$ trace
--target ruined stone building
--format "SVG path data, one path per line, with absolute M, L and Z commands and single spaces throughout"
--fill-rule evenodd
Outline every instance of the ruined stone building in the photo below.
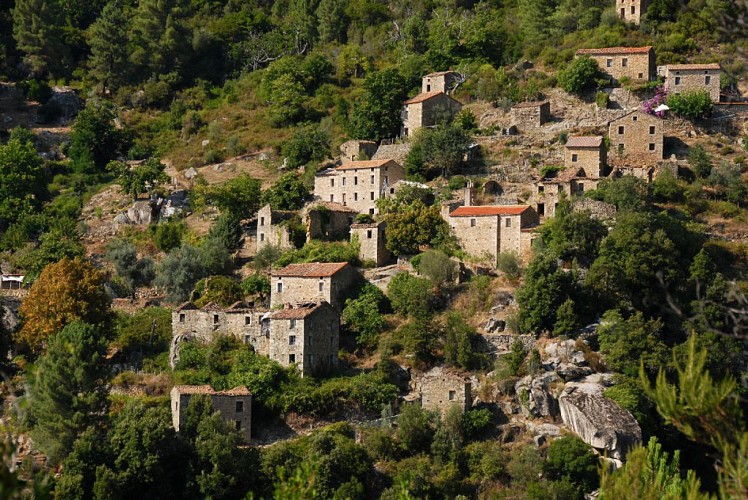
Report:
M 386 249 L 386 223 L 382 221 L 378 222 L 366 223 L 356 223 L 351 226 L 351 241 L 356 239 L 360 247 L 359 252 L 359 258 L 362 262 L 369 261 L 373 262 L 377 268 L 391 261 L 393 257 L 391 252 Z
M 282 269 L 271 271 L 271 307 L 281 306 L 287 303 L 326 301 L 332 305 L 340 311 L 344 306 L 346 295 L 349 291 L 361 278 L 357 270 L 347 262 L 340 263 L 307 263 L 291 264 Z
M 528 205 L 468 206 L 460 206 L 449 214 L 447 221 L 451 229 L 464 251 L 471 255 L 479 257 L 485 256 L 490 259 L 493 265 L 497 265 L 499 253 L 510 252 L 520 256 L 530 250 L 532 235 L 529 230 L 539 223 L 539 218 L 535 210 Z
M 306 241 L 308 242 L 314 239 L 329 241 L 348 240 L 350 236 L 350 228 L 358 212 L 356 209 L 337 203 L 326 201 L 316 201 L 308 204 L 302 211 L 301 217 L 306 227 Z
M 427 74 L 422 79 L 422 93 L 437 92 L 451 93 L 461 80 L 460 74 L 452 71 L 444 71 Z
M 377 213 L 375 201 L 387 195 L 392 184 L 404 178 L 405 174 L 403 168 L 394 160 L 379 160 L 357 161 L 344 164 L 336 168 L 323 171 L 315 177 L 314 197 L 319 200 L 337 203 L 354 209 L 360 213 L 367 213 L 371 215 Z
M 256 248 L 258 252 L 264 247 L 270 245 L 278 246 L 283 249 L 287 249 L 296 248 L 296 243 L 302 242 L 295 242 L 292 225 L 297 215 L 295 212 L 289 211 L 273 210 L 269 204 L 263 207 L 258 211 L 257 220 Z
M 339 146 L 341 162 L 345 164 L 354 161 L 360 161 L 372 159 L 378 148 L 377 143 L 373 141 L 363 140 L 348 140 Z
M 422 93 L 408 100 L 403 103 L 402 118 L 403 123 L 401 133 L 401 137 L 410 137 L 418 129 L 422 127 L 433 127 L 445 119 L 453 117 L 461 110 L 462 106 L 459 102 L 442 91 L 431 91 Z
M 463 412 L 469 410 L 472 405 L 472 395 L 470 379 L 460 374 L 449 371 L 443 367 L 436 367 L 427 372 L 414 376 L 412 382 L 412 393 L 423 409 L 438 412 L 443 414 L 455 405 L 459 406 Z
M 664 86 L 668 93 L 672 93 L 677 94 L 692 91 L 707 91 L 713 103 L 720 102 L 720 84 L 721 72 L 719 64 L 714 63 L 712 64 L 681 64 L 665 65 L 662 69 L 662 73 L 665 80 Z
M 514 105 L 511 109 L 511 117 L 513 124 L 519 127 L 539 127 L 551 120 L 550 101 L 538 101 L 536 102 L 525 102 Z
M 656 66 L 654 50 L 652 46 L 644 47 L 614 47 L 590 49 L 579 49 L 576 53 L 576 57 L 588 56 L 597 62 L 600 70 L 608 75 L 614 83 L 626 77 L 633 82 L 648 82 L 656 77 Z
M 207 395 L 210 399 L 214 410 L 219 412 L 225 421 L 240 433 L 244 443 L 250 443 L 251 437 L 252 393 L 245 387 L 238 387 L 225 391 L 216 391 L 208 385 L 196 386 L 179 385 L 173 387 L 170 394 L 173 425 L 178 433 L 185 422 L 188 405 L 194 395 Z
M 238 302 L 227 308 L 223 308 L 212 302 L 202 307 L 197 306 L 191 302 L 185 302 L 172 311 L 172 335 L 192 338 L 204 342 L 209 342 L 218 334 L 225 334 L 234 336 L 247 343 L 251 343 L 258 353 L 267 353 L 267 338 L 262 333 L 262 322 L 267 310 L 263 308 L 255 308 L 253 304 Z
M 617 166 L 622 162 L 642 162 L 650 165 L 659 160 L 663 159 L 664 147 L 663 123 L 661 119 L 638 110 L 634 110 L 610 122 L 609 129 L 609 134 L 611 154 L 608 159 L 614 161 Z
M 616 0 L 616 7 L 619 17 L 624 21 L 632 24 L 639 25 L 643 16 L 646 14 L 646 10 L 648 6 L 648 0 Z
M 328 302 L 311 302 L 287 306 L 281 310 L 272 312 L 270 316 L 269 343 L 269 357 L 284 366 L 296 366 L 303 376 L 325 373 L 334 370 L 338 364 L 339 335 L 340 315 Z
M 574 196 L 581 196 L 586 191 L 596 189 L 600 179 L 596 172 L 590 176 L 582 166 L 576 167 L 572 166 L 564 169 L 555 177 L 541 179 L 535 183 L 534 203 L 535 209 L 539 217 L 554 217 L 560 200 L 564 196 L 568 199 Z
M 607 156 L 607 150 L 602 136 L 573 136 L 568 138 L 565 147 L 564 160 L 565 169 L 580 168 L 584 169 L 585 176 L 591 178 L 598 178 L 606 176 Z

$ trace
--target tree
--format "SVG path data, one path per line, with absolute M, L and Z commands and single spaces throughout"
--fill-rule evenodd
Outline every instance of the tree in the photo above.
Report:
M 566 92 L 578 94 L 596 85 L 596 80 L 598 77 L 599 69 L 596 61 L 588 56 L 584 56 L 573 59 L 567 66 L 567 67 L 558 73 L 557 80 L 559 84 Z
M 636 377 L 640 365 L 644 367 L 647 372 L 652 373 L 667 363 L 668 349 L 662 339 L 661 334 L 663 325 L 661 320 L 657 319 L 646 320 L 641 312 L 637 312 L 632 316 L 626 319 L 617 310 L 611 310 L 603 314 L 598 331 L 600 350 L 605 356 L 607 366 L 616 371 L 632 377 Z
M 664 170 L 653 180 L 653 195 L 660 201 L 665 201 L 678 202 L 682 201 L 684 192 L 683 188 L 679 185 L 675 176 L 670 170 Z
M 689 164 L 696 176 L 702 179 L 708 178 L 712 169 L 712 162 L 711 158 L 700 144 L 689 148 Z
M 75 171 L 82 173 L 90 174 L 103 171 L 108 163 L 117 157 L 125 142 L 121 131 L 115 127 L 114 120 L 116 115 L 114 107 L 111 103 L 104 101 L 89 100 L 85 108 L 78 115 L 73 125 L 70 137 L 70 145 L 68 153 Z
M 127 31 L 130 20 L 125 15 L 123 8 L 116 2 L 109 2 L 104 7 L 99 17 L 91 26 L 89 30 L 90 37 L 88 42 L 91 49 L 91 57 L 89 61 L 91 68 L 91 74 L 102 86 L 102 94 L 106 94 L 110 91 L 114 92 L 126 82 L 126 75 L 129 68 L 128 60 Z
M 428 413 L 417 404 L 405 404 L 397 419 L 396 436 L 398 442 L 403 451 L 409 455 L 413 455 L 430 448 L 434 431 L 431 424 L 431 420 Z
M 17 138 L 11 138 L 6 145 L 0 145 L 0 228 L 5 229 L 24 214 L 29 214 L 37 210 L 46 196 L 45 174 L 42 160 L 36 152 L 32 142 L 22 141 Z
M 39 242 L 38 246 L 26 254 L 21 253 L 17 258 L 18 264 L 26 270 L 27 279 L 31 282 L 35 280 L 45 267 L 64 258 L 74 259 L 85 255 L 85 251 L 80 242 L 80 233 L 75 220 L 67 218 L 61 218 L 54 221 L 52 227 L 38 238 Z
M 297 210 L 301 208 L 310 195 L 309 191 L 306 187 L 302 178 L 297 173 L 287 173 L 280 177 L 273 186 L 264 192 L 262 196 L 262 204 L 269 204 L 274 210 Z
M 593 452 L 589 446 L 576 436 L 566 436 L 555 440 L 551 443 L 547 451 L 547 459 L 543 465 L 543 469 L 550 479 L 557 480 L 567 479 L 578 488 L 581 497 L 597 488 L 599 483 L 598 472 L 599 459 Z
M 644 181 L 631 175 L 625 175 L 616 179 L 607 178 L 602 180 L 598 185 L 596 189 L 587 193 L 591 198 L 611 204 L 615 205 L 619 211 L 639 211 L 643 209 L 646 203 L 647 197 L 647 187 Z
M 730 163 L 723 161 L 720 165 L 712 170 L 708 180 L 710 185 L 714 187 L 718 196 L 738 205 L 744 204 L 748 194 L 748 186 L 742 178 L 742 169 L 739 165 Z
M 117 273 L 125 282 L 132 291 L 132 298 L 135 299 L 135 288 L 141 286 L 146 286 L 152 282 L 155 277 L 154 262 L 150 257 L 144 257 L 138 260 L 136 248 L 126 240 L 115 240 L 108 246 L 106 258 L 114 263 Z
M 243 300 L 243 292 L 239 283 L 235 280 L 227 276 L 212 276 L 198 282 L 192 294 L 192 298 L 200 308 L 209 303 L 213 302 L 222 307 L 228 307 L 238 301 Z
M 562 202 L 556 210 L 556 216 L 545 223 L 541 228 L 543 241 L 548 249 L 559 258 L 566 262 L 578 261 L 580 265 L 589 266 L 598 255 L 600 242 L 607 235 L 608 231 L 604 224 L 596 218 L 591 217 L 589 212 L 571 212 L 568 202 Z
M 363 94 L 355 101 L 348 126 L 348 131 L 352 138 L 361 139 L 379 140 L 397 136 L 401 125 L 401 107 L 407 96 L 407 86 L 403 77 L 394 68 L 371 73 L 365 78 Z
M 575 305 L 573 300 L 567 298 L 558 308 L 556 312 L 556 320 L 553 327 L 553 336 L 574 336 L 577 332 L 579 325 L 579 320 L 574 310 Z
M 330 138 L 328 134 L 319 128 L 312 125 L 305 125 L 295 129 L 291 138 L 284 142 L 281 149 L 283 154 L 287 160 L 289 168 L 296 168 L 305 165 L 310 162 L 315 163 L 321 162 L 331 154 L 330 145 Z
M 261 197 L 261 182 L 253 178 L 247 174 L 243 174 L 217 186 L 209 187 L 207 194 L 208 199 L 214 202 L 220 210 L 227 212 L 241 219 L 251 218 L 259 208 Z
M 231 268 L 231 262 L 227 251 L 218 240 L 207 239 L 200 248 L 185 244 L 171 251 L 157 266 L 156 278 L 154 282 L 156 286 L 162 287 L 166 290 L 171 301 L 182 301 L 187 300 L 196 283 L 201 279 L 211 275 L 217 275 L 229 272 Z
M 325 43 L 335 41 L 344 42 L 345 33 L 348 20 L 345 14 L 345 9 L 348 2 L 345 0 L 320 0 L 316 13 L 317 15 L 319 36 L 321 41 Z
M 713 106 L 709 92 L 705 90 L 696 90 L 694 91 L 689 91 L 678 94 L 674 93 L 670 94 L 667 99 L 667 105 L 674 114 L 693 120 L 694 119 L 706 118 L 711 116 Z
M 235 252 L 240 248 L 244 240 L 244 232 L 241 225 L 241 221 L 237 217 L 230 214 L 223 214 L 216 219 L 206 238 L 218 240 L 224 248 L 230 252 Z
M 555 260 L 551 255 L 537 254 L 531 262 L 525 272 L 525 282 L 519 289 L 516 296 L 520 308 L 519 313 L 520 328 L 524 331 L 536 332 L 542 330 L 552 330 L 556 322 L 556 315 L 559 308 L 568 298 L 572 292 L 574 287 L 571 276 L 558 267 Z
M 439 287 L 453 282 L 455 278 L 456 267 L 456 263 L 450 259 L 448 255 L 438 250 L 429 250 L 419 255 L 418 268 L 419 272 L 431 280 L 434 286 Z
M 439 207 L 435 205 L 429 206 L 419 199 L 409 199 L 405 196 L 398 195 L 394 198 L 383 198 L 377 201 L 382 219 L 387 223 L 387 240 L 386 245 L 387 249 L 397 255 L 417 253 L 421 246 L 431 243 L 449 233 L 448 225 L 440 215 Z
M 42 0 L 17 0 L 13 9 L 13 36 L 16 41 L 18 49 L 25 54 L 24 61 L 28 67 L 31 74 L 37 77 L 49 75 L 61 76 L 69 57 L 69 53 L 63 39 L 63 31 L 60 22 L 63 18 L 59 3 Z
M 31 390 L 31 405 L 29 410 L 33 425 L 32 435 L 35 442 L 53 464 L 59 463 L 72 449 L 73 443 L 85 429 L 103 421 L 108 405 L 108 387 L 109 369 L 105 359 L 107 349 L 106 336 L 95 326 L 76 321 L 67 325 L 51 339 L 47 352 L 38 359 L 36 375 Z
M 386 327 L 387 323 L 382 314 L 383 304 L 387 297 L 375 286 L 367 283 L 357 298 L 347 299 L 341 317 L 344 325 L 356 335 L 356 341 L 367 350 L 372 350 L 376 348 L 379 339 L 379 335 Z
M 446 364 L 468 370 L 475 368 L 478 358 L 472 347 L 473 339 L 478 337 L 475 330 L 470 327 L 460 313 L 455 312 L 448 314 L 444 331 L 444 360 Z
M 18 334 L 18 339 L 24 342 L 35 352 L 40 352 L 50 336 L 72 322 L 79 321 L 95 325 L 101 325 L 104 332 L 111 318 L 110 304 L 111 300 L 104 287 L 105 275 L 90 263 L 79 258 L 72 260 L 66 257 L 58 262 L 47 266 L 31 288 L 28 296 L 23 302 L 19 310 L 24 323 Z
M 400 273 L 391 279 L 389 284 L 387 293 L 392 305 L 393 309 L 400 314 L 421 318 L 429 316 L 433 308 L 432 303 L 433 290 L 431 282 L 426 279 L 413 276 L 407 273 Z
M 116 175 L 119 183 L 122 187 L 124 192 L 132 196 L 134 202 L 137 201 L 139 195 L 143 193 L 151 193 L 159 183 L 163 183 L 169 181 L 168 175 L 164 173 L 165 166 L 159 159 L 151 157 L 141 164 L 132 167 L 125 163 L 118 161 L 112 161 L 107 164 L 106 169 Z
M 421 147 L 423 151 L 423 160 L 425 164 L 432 168 L 440 171 L 445 178 L 461 165 L 466 154 L 472 142 L 472 137 L 465 129 L 453 124 L 445 124 L 432 129 L 426 129 L 418 135 L 416 141 L 421 143 Z
M 132 18 L 131 32 L 131 42 L 130 61 L 139 71 L 135 72 L 144 80 L 154 76 L 165 75 L 179 70 L 192 54 L 190 39 L 191 35 L 185 25 L 185 18 L 188 13 L 188 7 L 186 0 L 145 0 L 139 2 Z

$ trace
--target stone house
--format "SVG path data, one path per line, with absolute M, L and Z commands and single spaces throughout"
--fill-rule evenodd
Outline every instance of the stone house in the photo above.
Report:
M 269 357 L 284 366 L 296 366 L 303 376 L 324 373 L 334 370 L 338 364 L 339 335 L 340 315 L 328 302 L 313 302 L 296 304 L 292 306 L 288 305 L 281 310 L 270 313 L 270 348 Z
M 427 74 L 422 79 L 422 93 L 437 92 L 443 92 L 449 94 L 461 80 L 459 73 L 451 71 L 444 71 Z
M 362 213 L 373 215 L 377 213 L 376 200 L 386 196 L 391 185 L 405 177 L 404 169 L 396 161 L 385 159 L 380 160 L 356 161 L 344 164 L 334 169 L 328 169 L 318 174 L 315 178 L 315 186 L 314 191 L 316 199 L 344 205 Z
M 514 105 L 511 109 L 511 118 L 513 123 L 520 127 L 539 127 L 550 120 L 551 114 L 549 101 L 537 101 L 535 102 L 525 102 Z
M 350 228 L 358 212 L 356 209 L 337 203 L 325 201 L 319 201 L 308 204 L 303 210 L 302 217 L 305 222 L 306 228 L 306 237 L 307 243 L 313 239 L 319 239 L 329 241 L 345 240 L 349 239 L 350 233 Z
M 451 372 L 442 367 L 435 367 L 429 371 L 414 377 L 412 382 L 413 390 L 423 409 L 444 414 L 452 405 L 458 405 L 464 412 L 470 409 L 472 405 L 472 399 L 471 382 L 469 378 L 459 374 Z
M 410 137 L 418 129 L 422 127 L 432 127 L 436 125 L 445 118 L 449 118 L 453 117 L 461 110 L 462 106 L 459 102 L 442 91 L 431 91 L 422 93 L 408 100 L 403 103 L 402 118 L 403 123 L 401 131 L 401 137 Z
M 294 241 L 294 235 L 291 226 L 293 219 L 298 215 L 294 212 L 288 211 L 273 210 L 268 203 L 257 212 L 257 224 L 256 247 L 258 252 L 264 247 L 270 245 L 276 245 L 283 249 L 297 248 Z
M 197 307 L 193 302 L 185 302 L 172 311 L 172 337 L 182 336 L 208 342 L 217 334 L 225 334 L 234 336 L 242 340 L 246 343 L 251 343 L 257 352 L 263 354 L 267 353 L 267 338 L 262 331 L 262 322 L 267 310 L 263 308 L 255 308 L 253 304 L 238 302 L 227 308 L 223 308 L 212 302 L 202 307 Z
M 359 258 L 362 262 L 369 261 L 374 262 L 375 266 L 379 267 L 392 260 L 393 256 L 386 248 L 386 223 L 382 221 L 378 222 L 366 223 L 356 223 L 351 226 L 351 240 L 357 239 L 360 246 L 359 253 Z
M 625 22 L 637 25 L 641 23 L 642 16 L 646 14 L 646 10 L 649 2 L 646 0 L 616 0 L 616 7 L 619 17 Z
M 661 119 L 638 110 L 634 110 L 610 122 L 609 129 L 610 148 L 614 155 L 621 157 L 636 156 L 648 158 L 652 162 L 663 159 L 664 151 L 664 144 L 663 123 Z
M 656 77 L 656 66 L 654 50 L 652 46 L 643 47 L 614 47 L 577 50 L 576 57 L 588 56 L 597 62 L 600 70 L 608 75 L 614 83 L 625 77 L 634 82 L 648 82 Z
M 565 146 L 564 160 L 564 164 L 567 169 L 576 168 L 583 168 L 587 177 L 594 178 L 604 177 L 606 173 L 607 157 L 607 150 L 602 136 L 575 136 L 569 137 Z
M 339 149 L 340 153 L 341 162 L 345 164 L 354 161 L 359 161 L 371 159 L 378 149 L 377 143 L 374 141 L 362 140 L 349 140 L 340 145 Z
M 673 93 L 677 94 L 690 91 L 707 91 L 710 95 L 711 100 L 716 103 L 720 101 L 720 84 L 721 72 L 719 64 L 714 63 L 712 64 L 683 64 L 665 65 L 662 72 L 665 80 L 664 86 L 668 93 Z
M 344 306 L 346 295 L 349 291 L 361 278 L 357 270 L 346 262 L 340 263 L 309 263 L 291 264 L 282 269 L 271 271 L 271 309 L 289 303 L 326 301 L 340 311 Z
M 219 412 L 225 421 L 239 432 L 244 443 L 250 443 L 251 437 L 252 393 L 245 387 L 238 387 L 225 391 L 216 391 L 208 385 L 196 386 L 179 385 L 172 388 L 170 395 L 173 427 L 178 433 L 185 422 L 187 409 L 192 396 L 200 394 L 209 396 L 214 410 Z
M 584 168 L 580 167 L 567 167 L 555 177 L 542 179 L 536 182 L 535 186 L 534 201 L 535 209 L 539 217 L 554 217 L 556 209 L 562 196 L 569 198 L 575 196 L 580 196 L 586 191 L 596 189 L 601 176 L 587 174 Z
M 530 250 L 532 236 L 527 230 L 540 223 L 535 209 L 525 205 L 468 206 L 459 207 L 450 213 L 448 217 L 448 223 L 464 251 L 475 256 L 488 256 L 495 266 L 498 262 L 498 255 L 503 252 L 512 252 L 519 256 Z

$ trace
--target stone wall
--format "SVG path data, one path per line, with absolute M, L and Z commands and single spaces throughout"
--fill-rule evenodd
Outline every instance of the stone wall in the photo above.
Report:
M 367 261 L 373 261 L 378 268 L 392 260 L 392 254 L 386 248 L 386 225 L 383 221 L 378 223 L 362 224 L 355 224 L 351 226 L 351 242 L 356 238 L 360 247 L 359 252 L 359 258 L 362 262 Z
M 193 303 L 187 303 L 172 311 L 172 337 L 181 336 L 189 337 L 204 342 L 210 342 L 216 335 L 225 334 L 234 336 L 246 343 L 251 343 L 258 354 L 267 355 L 268 351 L 267 337 L 263 332 L 262 319 L 268 311 L 264 309 L 246 308 L 220 308 L 214 304 L 210 304 L 202 308 L 197 308 Z
M 640 24 L 642 15 L 645 14 L 649 3 L 645 0 L 616 0 L 615 5 L 616 12 L 621 19 L 628 23 L 638 25 Z
M 502 215 L 499 220 L 500 230 L 500 246 L 499 251 L 502 253 L 513 253 L 518 256 L 521 252 L 521 215 Z
M 361 278 L 359 274 L 352 266 L 348 265 L 333 275 L 320 277 L 316 276 L 284 276 L 271 276 L 271 308 L 281 306 L 287 303 L 311 302 L 326 301 L 339 310 L 343 309 L 346 296 L 351 287 Z
M 649 52 L 643 53 L 633 53 L 629 52 L 623 53 L 593 54 L 582 54 L 590 57 L 598 63 L 600 70 L 608 75 L 616 82 L 625 77 L 633 81 L 645 82 L 650 80 L 655 77 L 656 71 L 654 51 L 650 50 Z
M 442 367 L 436 367 L 428 372 L 413 377 L 414 392 L 418 394 L 422 408 L 431 411 L 436 411 L 443 414 L 454 405 L 458 405 L 463 411 L 467 411 L 472 405 L 471 380 L 459 374 L 453 373 Z
M 422 78 L 422 93 L 439 91 L 447 93 L 451 91 L 459 79 L 459 75 L 454 72 L 440 72 L 427 75 Z
M 266 205 L 258 211 L 257 218 L 257 228 L 256 245 L 257 251 L 266 246 L 271 245 L 276 245 L 283 249 L 295 248 L 291 236 L 288 226 L 280 223 L 291 218 L 293 214 L 286 212 L 281 212 L 272 210 L 270 205 Z
M 244 443 L 249 443 L 251 439 L 252 396 L 246 391 L 239 391 L 235 390 L 220 392 L 216 392 L 208 386 L 177 386 L 171 390 L 171 405 L 173 425 L 177 433 L 185 422 L 186 411 L 193 395 L 198 394 L 205 394 L 209 396 L 214 410 L 220 412 L 222 416 L 232 428 L 239 431 Z M 238 392 L 232 395 L 234 391 Z
M 360 213 L 376 214 L 377 210 L 375 202 L 386 193 L 389 186 L 404 178 L 404 169 L 394 161 L 390 161 L 379 167 L 372 167 L 350 168 L 350 165 L 320 174 L 315 177 L 315 197 L 321 201 L 339 203 L 355 210 Z
M 341 160 L 343 164 L 355 161 L 369 159 L 374 155 L 377 149 L 377 143 L 373 141 L 361 140 L 350 140 L 343 143 L 339 148 L 341 155 Z
M 532 335 L 495 334 L 494 334 L 483 334 L 482 337 L 486 341 L 489 351 L 489 353 L 498 354 L 509 352 L 516 341 L 520 340 L 525 350 L 529 351 L 535 348 L 535 337 Z
M 711 65 L 691 65 L 695 68 L 690 69 L 685 65 L 664 66 L 665 86 L 668 92 L 677 94 L 692 91 L 707 91 L 710 95 L 712 102 L 719 102 L 720 98 L 720 71 L 717 67 L 712 69 Z M 700 68 L 697 66 L 705 66 Z
M 533 102 L 523 103 L 516 105 L 511 108 L 511 116 L 513 123 L 520 127 L 524 126 L 529 127 L 539 127 L 550 120 L 550 104 L 547 100 L 540 102 Z
M 609 133 L 611 151 L 618 152 L 619 144 L 623 146 L 624 159 L 627 154 L 637 155 L 646 155 L 654 161 L 663 159 L 663 150 L 664 140 L 662 120 L 640 111 L 635 111 L 610 122 Z
M 588 147 L 565 147 L 564 164 L 566 168 L 583 168 L 587 177 L 596 178 L 603 176 L 605 172 L 606 156 L 605 145 L 598 148 Z
M 500 249 L 499 229 L 500 217 L 496 215 L 492 216 L 468 217 L 449 217 L 449 224 L 462 249 L 468 254 L 477 257 L 489 256 L 492 263 L 495 267 Z
M 617 211 L 615 205 L 610 204 L 600 201 L 594 200 L 590 198 L 582 198 L 574 201 L 572 204 L 572 212 L 582 212 L 586 211 L 590 213 L 591 217 L 598 219 L 610 219 L 615 217 Z
M 403 125 L 402 136 L 407 137 L 412 136 L 415 131 L 422 127 L 432 127 L 438 124 L 445 116 L 452 117 L 458 113 L 462 107 L 460 103 L 443 92 L 425 100 L 405 105 L 403 109 Z
M 310 207 L 305 214 L 307 233 L 307 243 L 313 239 L 318 239 L 330 241 L 348 240 L 350 235 L 350 228 L 356 214 L 356 210 L 338 210 L 329 208 L 321 204 L 319 205 Z

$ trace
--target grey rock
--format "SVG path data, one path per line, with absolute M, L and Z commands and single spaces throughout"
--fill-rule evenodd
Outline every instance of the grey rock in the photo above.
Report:
M 71 87 L 53 87 L 51 97 L 47 102 L 47 106 L 54 108 L 58 111 L 60 116 L 65 119 L 70 119 L 76 116 L 83 104 Z
M 543 446 L 544 445 L 546 441 L 546 437 L 542 435 L 537 435 L 533 437 L 533 440 L 535 444 L 538 448 Z
M 551 384 L 558 380 L 558 376 L 553 372 L 547 372 L 537 377 L 527 376 L 519 380 L 515 385 L 515 391 L 518 396 L 521 403 L 521 411 L 525 416 L 546 417 L 558 415 L 558 404 L 556 399 L 551 392 Z
M 580 351 L 574 351 L 569 358 L 569 361 L 574 364 L 581 366 L 585 366 L 587 363 L 584 352 Z
M 578 366 L 574 364 L 570 363 L 562 363 L 557 366 L 555 371 L 562 378 L 566 381 L 575 380 L 579 379 L 586 376 L 591 375 L 593 372 L 590 367 L 582 366 Z
M 135 225 L 147 225 L 157 221 L 160 204 L 156 204 L 150 201 L 136 201 L 130 209 L 128 209 L 127 216 Z
M 184 176 L 186 179 L 190 180 L 196 177 L 198 174 L 197 170 L 193 167 L 190 167 L 189 169 L 185 171 Z

